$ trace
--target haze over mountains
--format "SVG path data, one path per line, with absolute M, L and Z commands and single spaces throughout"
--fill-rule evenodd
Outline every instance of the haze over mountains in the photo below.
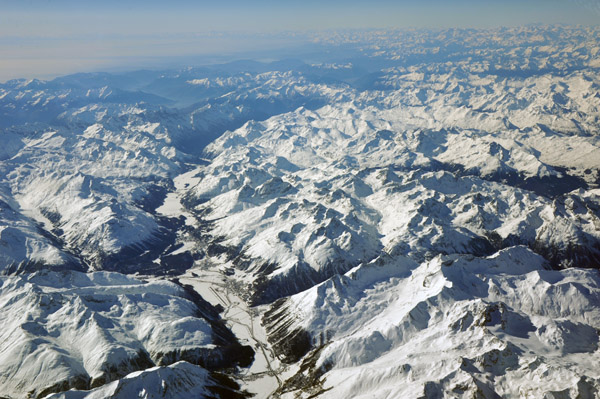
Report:
M 531 26 L 523 28 L 347 31 L 322 34 L 317 40 L 326 51 L 312 59 L 284 59 L 268 63 L 246 61 L 177 70 L 69 75 L 49 81 L 13 80 L 0 85 L 0 318 L 0 398 L 248 397 L 275 398 L 599 397 L 598 345 L 600 328 L 600 32 L 597 27 Z

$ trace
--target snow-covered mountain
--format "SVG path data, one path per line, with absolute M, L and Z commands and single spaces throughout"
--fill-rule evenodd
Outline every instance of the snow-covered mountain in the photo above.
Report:
M 597 271 L 570 269 L 562 271 L 549 271 L 544 259 L 523 247 L 511 247 L 489 257 L 479 258 L 468 255 L 441 255 L 420 264 L 406 258 L 381 257 L 276 304 L 266 315 L 267 329 L 273 332 L 275 347 L 286 353 L 289 336 L 296 337 L 296 349 L 300 348 L 300 337 L 307 333 L 314 348 L 308 355 L 304 371 L 280 389 L 281 397 L 295 397 L 285 392 L 304 388 L 325 398 L 352 397 L 507 397 L 540 397 L 561 393 L 567 397 L 581 397 L 600 388 L 594 366 L 598 359 L 598 302 L 600 298 L 600 281 Z
M 95 398 L 105 398 L 126 399 L 140 397 L 151 399 L 169 398 L 178 399 L 196 398 L 201 399 L 213 398 L 219 393 L 220 382 L 211 379 L 210 374 L 201 367 L 182 361 L 169 366 L 151 368 L 129 374 L 125 377 L 89 391 L 68 391 L 47 396 L 48 399 L 72 399 Z M 233 398 L 237 397 L 235 391 L 225 391 L 225 396 Z
M 569 166 L 576 171 L 570 176 L 561 165 L 568 162 L 568 158 L 554 159 L 554 166 L 540 161 L 548 146 L 545 132 L 532 130 L 523 134 L 531 145 L 514 139 L 515 131 L 505 131 L 506 127 L 487 124 L 487 119 L 462 117 L 457 124 L 447 120 L 455 117 L 441 113 L 436 119 L 417 122 L 412 115 L 425 112 L 422 107 L 377 106 L 369 100 L 364 106 L 353 103 L 342 103 L 312 111 L 301 109 L 259 123 L 251 122 L 236 131 L 226 133 L 206 148 L 213 161 L 200 169 L 202 180 L 189 192 L 188 201 L 200 204 L 194 209 L 212 224 L 211 233 L 220 244 L 237 249 L 240 264 L 255 258 L 257 266 L 243 266 L 260 275 L 268 274 L 275 285 L 256 291 L 268 301 L 307 288 L 317 282 L 385 253 L 410 256 L 418 260 L 427 259 L 436 254 L 467 253 L 486 255 L 509 245 L 526 244 L 547 256 L 554 266 L 599 267 L 598 190 L 576 190 L 587 185 L 581 176 L 600 159 L 596 136 L 587 136 L 570 144 L 571 135 L 553 134 L 549 140 L 558 146 L 578 145 L 591 151 L 590 157 Z M 266 269 L 260 266 L 263 261 L 273 266 Z
M 247 364 L 251 350 L 245 350 L 225 327 L 210 306 L 204 302 L 194 303 L 196 297 L 177 284 L 166 281 L 145 282 L 119 273 L 102 272 L 84 273 L 71 271 L 57 272 L 41 271 L 36 273 L 2 278 L 2 291 L 1 296 L 2 342 L 0 364 L 0 382 L 5 396 L 12 397 L 26 394 L 30 397 L 43 397 L 47 394 L 72 388 L 85 389 L 98 387 L 132 372 L 159 365 L 168 365 L 180 360 L 186 360 L 214 370 L 229 367 L 238 363 Z
M 143 71 L 118 74 L 78 74 L 49 81 L 17 80 L 0 85 L 0 317 L 4 326 L 0 348 L 0 398 L 240 397 L 275 398 L 599 397 L 600 267 L 600 38 L 597 28 L 533 27 L 490 30 L 454 30 L 357 31 L 315 34 L 323 53 L 302 59 L 262 63 L 249 61 L 171 71 Z

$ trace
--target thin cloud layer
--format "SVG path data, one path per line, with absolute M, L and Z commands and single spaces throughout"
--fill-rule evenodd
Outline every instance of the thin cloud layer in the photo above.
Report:
M 296 36 L 280 32 L 303 32 L 328 29 L 342 29 L 426 27 L 430 28 L 511 26 L 535 23 L 596 25 L 600 20 L 599 2 L 589 0 L 511 1 L 499 3 L 463 0 L 458 2 L 424 1 L 417 4 L 413 2 L 380 0 L 367 3 L 356 1 L 329 1 L 279 2 L 263 0 L 250 3 L 233 0 L 218 3 L 177 0 L 169 3 L 154 1 L 136 1 L 120 2 L 111 0 L 100 3 L 77 2 L 70 0 L 31 0 L 19 2 L 0 1 L 3 12 L 0 16 L 0 81 L 21 77 L 47 78 L 72 72 L 128 68 L 173 66 L 175 61 L 192 62 L 201 57 L 241 53 L 250 51 L 287 48 L 306 43 L 303 35 Z

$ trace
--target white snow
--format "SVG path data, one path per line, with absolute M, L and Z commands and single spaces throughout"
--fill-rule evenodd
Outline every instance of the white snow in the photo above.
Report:
M 167 397 L 174 399 L 186 399 L 192 397 L 200 399 L 209 398 L 213 395 L 206 385 L 216 384 L 210 378 L 208 372 L 200 367 L 182 361 L 169 366 L 151 368 L 143 371 L 132 373 L 121 379 L 89 391 L 80 391 L 72 390 L 62 393 L 48 395 L 45 399 L 99 399 L 103 398 L 122 399 L 142 398 L 147 399 L 158 399 Z
M 195 226 L 195 218 L 190 213 L 186 211 L 181 202 L 180 196 L 189 188 L 199 183 L 200 179 L 196 175 L 199 171 L 195 169 L 179 175 L 174 178 L 173 181 L 175 187 L 175 191 L 169 192 L 166 197 L 162 205 L 156 209 L 157 213 L 170 217 L 176 217 L 184 216 L 187 225 Z
M 513 247 L 483 259 L 470 256 L 441 256 L 419 265 L 409 260 L 390 260 L 363 265 L 290 298 L 285 306 L 289 308 L 288 316 L 278 323 L 290 322 L 309 331 L 313 337 L 328 337 L 317 364 L 333 364 L 333 369 L 325 374 L 323 398 L 416 397 L 427 392 L 432 396 L 454 391 L 460 397 L 481 389 L 506 397 L 541 397 L 552 391 L 577 390 L 578 381 L 588 378 L 592 386 L 597 386 L 600 374 L 592 365 L 598 361 L 598 329 L 600 325 L 600 276 L 597 270 L 579 270 L 551 271 L 546 269 L 542 258 L 521 247 Z
M 163 242 L 174 255 L 190 252 L 196 263 L 179 278 L 215 306 L 223 306 L 222 318 L 242 343 L 256 350 L 252 366 L 226 371 L 258 398 L 549 397 L 596 397 L 600 391 L 598 332 L 600 328 L 600 278 L 596 269 L 600 258 L 600 89 L 598 27 L 531 26 L 482 30 L 382 30 L 309 33 L 328 55 L 287 71 L 285 64 L 239 63 L 174 71 L 66 76 L 53 81 L 21 80 L 0 84 L 0 384 L 0 395 L 18 398 L 45 396 L 55 391 L 100 385 L 89 391 L 65 391 L 51 398 L 211 397 L 214 381 L 205 369 L 183 362 L 166 365 L 165 354 L 188 350 L 220 357 L 210 326 L 180 287 L 159 276 L 145 276 L 147 281 L 117 273 L 65 271 L 132 267 L 120 254 L 151 252 L 175 218 L 185 218 L 185 225 Z M 288 366 L 278 349 L 292 331 L 306 331 L 313 349 Z
M 266 332 L 260 321 L 260 316 L 265 308 L 250 308 L 239 295 L 234 285 L 229 284 L 227 279 L 221 272 L 208 270 L 201 268 L 193 268 L 181 279 L 181 283 L 191 285 L 202 297 L 214 306 L 222 306 L 224 310 L 221 316 L 226 320 L 229 327 L 243 345 L 250 345 L 255 352 L 255 357 L 251 367 L 241 371 L 239 378 L 241 379 L 243 389 L 261 398 L 269 398 L 275 390 L 281 386 L 283 380 L 294 373 L 296 369 L 288 367 L 279 361 L 268 343 Z
M 210 324 L 196 316 L 197 309 L 193 303 L 184 298 L 184 291 L 174 283 L 162 282 L 143 283 L 137 279 L 116 273 L 100 272 L 87 274 L 76 272 L 39 272 L 31 275 L 11 277 L 2 277 L 0 322 L 4 326 L 1 333 L 0 364 L 0 383 L 4 394 L 16 397 L 25 397 L 26 392 L 35 396 L 58 383 L 73 383 L 78 380 L 86 385 L 90 379 L 111 381 L 109 369 L 122 373 L 135 370 L 149 362 L 160 362 L 162 355 L 170 352 L 198 348 L 210 351 L 213 347 Z

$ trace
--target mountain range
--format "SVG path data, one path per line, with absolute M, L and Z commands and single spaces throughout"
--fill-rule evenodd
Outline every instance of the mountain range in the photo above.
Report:
M 599 394 L 600 274 L 600 31 L 593 27 L 531 26 L 522 28 L 319 32 L 313 39 L 325 50 L 302 59 L 267 62 L 245 61 L 176 70 L 78 74 L 49 80 L 12 80 L 0 85 L 0 320 L 0 398 L 396 398 L 576 398 L 595 398 Z

